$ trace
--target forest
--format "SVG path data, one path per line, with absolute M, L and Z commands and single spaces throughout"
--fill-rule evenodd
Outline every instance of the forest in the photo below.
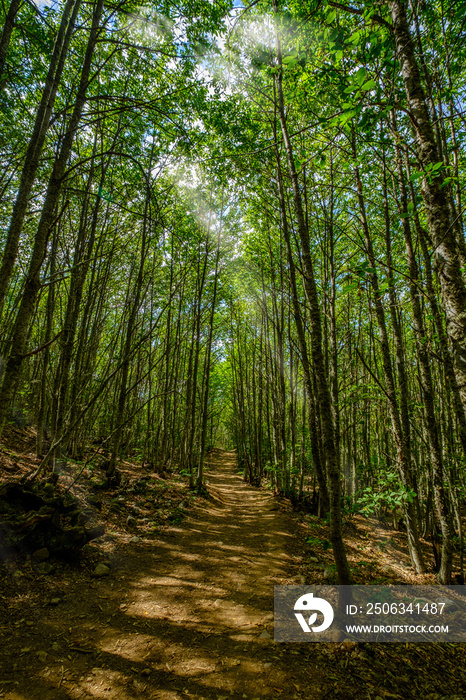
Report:
M 213 0 L 149 0 L 144 6 L 132 0 L 2 0 L 0 51 L 0 447 L 2 460 L 12 465 L 2 475 L 0 514 L 23 489 L 57 496 L 73 470 L 73 484 L 89 479 L 98 494 L 120 494 L 128 464 L 158 480 L 175 477 L 186 498 L 208 498 L 216 477 L 210 478 L 213 455 L 234 453 L 237 471 L 248 488 L 262 487 L 288 508 L 310 514 L 326 533 L 323 541 L 339 585 L 357 580 L 345 535 L 354 522 L 374 521 L 402 533 L 410 573 L 444 584 L 464 583 L 464 515 L 466 492 L 466 255 L 463 206 L 465 182 L 466 3 L 461 0 Z

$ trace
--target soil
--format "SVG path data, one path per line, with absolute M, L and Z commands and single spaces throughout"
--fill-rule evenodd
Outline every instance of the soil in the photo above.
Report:
M 101 515 L 112 527 L 105 536 L 85 546 L 81 559 L 55 564 L 54 573 L 39 576 L 31 559 L 5 563 L 0 571 L 1 594 L 0 625 L 0 697 L 15 700 L 107 699 L 208 700 L 282 698 L 297 700 L 380 700 L 384 698 L 455 700 L 466 697 L 465 645 L 439 644 L 434 645 L 360 644 L 349 642 L 329 644 L 278 644 L 273 641 L 273 585 L 321 582 L 332 554 L 325 549 L 325 529 L 312 517 L 293 512 L 290 505 L 273 497 L 270 492 L 247 485 L 237 471 L 235 453 L 216 451 L 211 455 L 207 479 L 209 496 L 190 503 L 187 489 L 179 480 L 165 481 L 151 474 L 152 490 L 145 490 L 141 481 L 127 473 L 125 497 L 102 493 Z M 377 535 L 386 548 L 382 551 L 375 540 L 367 541 L 370 524 L 353 522 L 348 525 L 352 566 L 359 562 L 360 577 L 380 582 L 414 576 L 406 573 L 401 534 Z M 95 564 L 107 563 L 110 573 L 100 578 L 93 576 Z M 376 569 L 392 563 L 392 573 Z

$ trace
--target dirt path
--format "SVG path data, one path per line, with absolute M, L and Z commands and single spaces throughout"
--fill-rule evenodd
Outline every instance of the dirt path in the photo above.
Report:
M 10 700 L 70 698 L 102 698 L 127 700 L 141 697 L 168 700 L 187 698 L 260 698 L 285 692 L 286 697 L 299 697 L 301 670 L 280 652 L 273 642 L 273 584 L 290 582 L 286 577 L 291 561 L 291 542 L 290 523 L 268 493 L 246 485 L 236 472 L 234 453 L 216 453 L 211 462 L 208 478 L 212 498 L 199 503 L 180 526 L 173 527 L 158 540 L 132 545 L 119 557 L 109 578 L 94 580 L 83 577 L 68 584 L 68 591 L 57 605 L 27 613 L 27 604 L 19 627 L 31 637 L 26 648 L 10 652 L 10 671 L 6 684 L 1 686 Z M 37 664 L 44 638 L 51 640 L 47 656 L 31 679 L 31 668 Z
M 395 645 L 277 644 L 273 641 L 273 584 L 297 583 L 300 549 L 293 535 L 297 523 L 266 491 L 249 487 L 235 471 L 235 453 L 216 452 L 211 460 L 208 482 L 211 499 L 198 501 L 182 524 L 166 531 L 158 538 L 132 542 L 118 551 L 109 577 L 95 580 L 82 568 L 52 578 L 56 596 L 44 601 L 44 596 L 17 593 L 0 610 L 0 697 L 9 700 L 188 700 L 255 700 L 281 697 L 287 700 L 380 700 L 385 698 L 461 700 L 456 693 L 466 685 L 457 678 L 458 659 L 447 645 L 424 645 L 424 649 Z

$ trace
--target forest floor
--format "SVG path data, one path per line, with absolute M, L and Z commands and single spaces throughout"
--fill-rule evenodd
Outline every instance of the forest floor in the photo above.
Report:
M 234 453 L 216 451 L 210 456 L 207 475 L 209 496 L 189 502 L 188 492 L 179 480 L 129 478 L 124 496 L 102 493 L 101 515 L 107 522 L 107 534 L 86 546 L 79 562 L 55 563 L 49 575 L 39 574 L 31 559 L 0 565 L 0 697 L 9 700 L 63 700 L 67 699 L 148 700 L 257 700 L 270 697 L 291 700 L 377 700 L 388 699 L 459 700 L 466 697 L 466 645 L 430 644 L 415 645 L 338 643 L 326 644 L 278 644 L 273 641 L 273 585 L 321 582 L 332 555 L 321 546 L 326 532 L 311 518 L 293 512 L 289 505 L 265 490 L 248 486 L 237 471 Z M 390 546 L 379 532 L 377 541 L 366 539 L 371 529 L 355 522 L 349 534 L 351 564 L 373 583 L 403 576 L 405 551 L 392 531 Z M 92 575 L 97 562 L 108 564 L 109 574 L 100 578 Z M 4 453 L 0 463 L 11 470 Z

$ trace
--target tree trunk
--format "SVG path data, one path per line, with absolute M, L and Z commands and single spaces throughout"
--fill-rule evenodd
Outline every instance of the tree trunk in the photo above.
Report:
M 444 185 L 444 178 L 440 171 L 432 171 L 432 167 L 439 163 L 440 159 L 416 57 L 414 45 L 407 19 L 405 0 L 391 0 L 389 4 L 393 26 L 393 31 L 412 123 L 417 141 L 417 154 L 425 174 L 422 191 L 423 199 L 426 209 L 429 230 L 434 246 L 434 254 L 442 292 L 443 303 L 447 320 L 447 332 L 452 344 L 455 373 L 464 410 L 466 411 L 466 289 L 460 266 L 460 257 L 455 234 L 455 229 L 450 219 L 450 210 Z

